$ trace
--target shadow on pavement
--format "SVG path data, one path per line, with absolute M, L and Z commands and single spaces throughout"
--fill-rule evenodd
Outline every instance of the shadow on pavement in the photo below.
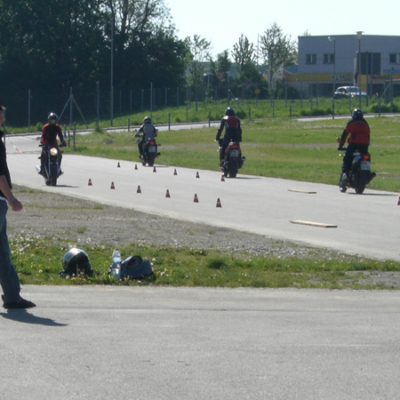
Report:
M 0 313 L 3 318 L 12 320 L 23 323 L 42 325 L 47 326 L 60 327 L 67 326 L 67 324 L 58 323 L 53 320 L 49 318 L 45 318 L 39 317 L 29 313 L 25 310 L 7 310 L 7 312 Z

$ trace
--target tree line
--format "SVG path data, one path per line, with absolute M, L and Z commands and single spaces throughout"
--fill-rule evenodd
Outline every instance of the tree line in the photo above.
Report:
M 211 43 L 197 35 L 183 40 L 179 39 L 169 10 L 163 0 L 0 0 L 0 103 L 4 97 L 25 96 L 29 89 L 34 93 L 61 94 L 68 96 L 71 87 L 77 92 L 86 93 L 95 91 L 96 86 L 110 93 L 111 82 L 116 93 L 124 89 L 138 90 L 151 87 L 168 88 L 190 86 L 193 97 L 206 80 L 209 89 L 218 86 L 225 90 L 236 87 L 246 90 L 258 86 L 267 89 L 268 85 L 259 67 L 266 64 L 270 75 L 282 66 L 290 65 L 296 61 L 296 44 L 282 32 L 281 28 L 275 23 L 261 36 L 258 50 L 243 34 L 231 51 L 227 50 L 213 58 L 210 54 Z M 234 76 L 230 72 L 233 63 L 236 67 Z

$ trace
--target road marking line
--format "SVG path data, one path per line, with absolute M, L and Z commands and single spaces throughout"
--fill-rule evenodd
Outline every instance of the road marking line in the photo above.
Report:
M 324 223 L 320 223 L 307 221 L 301 220 L 291 220 L 290 223 L 297 224 L 313 226 L 317 227 L 328 228 L 337 228 L 337 225 L 330 224 Z
M 318 192 L 312 191 L 303 190 L 295 189 L 288 189 L 288 191 L 295 192 L 310 194 L 315 194 Z

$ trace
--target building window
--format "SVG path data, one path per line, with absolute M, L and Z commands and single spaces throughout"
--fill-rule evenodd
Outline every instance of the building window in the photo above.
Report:
M 306 64 L 315 64 L 317 63 L 317 59 L 316 54 L 306 54 Z
M 329 54 L 324 54 L 323 57 L 323 64 L 334 64 L 334 54 L 332 53 L 327 53 Z
M 392 64 L 398 64 L 398 54 L 394 53 L 390 53 L 389 56 L 389 63 Z

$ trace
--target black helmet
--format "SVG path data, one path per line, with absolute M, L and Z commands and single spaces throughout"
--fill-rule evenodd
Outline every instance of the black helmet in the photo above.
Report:
M 56 123 L 58 119 L 58 118 L 57 114 L 56 114 L 52 112 L 48 115 L 48 121 L 51 123 Z
M 234 109 L 231 107 L 227 107 L 227 109 L 225 111 L 225 115 L 228 115 L 233 116 L 235 113 Z
M 356 120 L 357 119 L 362 119 L 363 117 L 363 111 L 360 109 L 354 109 L 354 111 L 352 113 L 352 119 Z
M 143 119 L 143 123 L 147 124 L 151 123 L 151 118 L 147 116 Z
M 67 275 L 70 276 L 74 274 L 78 275 L 83 272 L 86 275 L 91 275 L 92 273 L 91 269 L 91 265 L 89 261 L 88 254 L 84 251 L 77 248 L 73 248 L 66 252 L 63 258 L 63 272 L 60 273 L 60 275 L 65 276 Z

